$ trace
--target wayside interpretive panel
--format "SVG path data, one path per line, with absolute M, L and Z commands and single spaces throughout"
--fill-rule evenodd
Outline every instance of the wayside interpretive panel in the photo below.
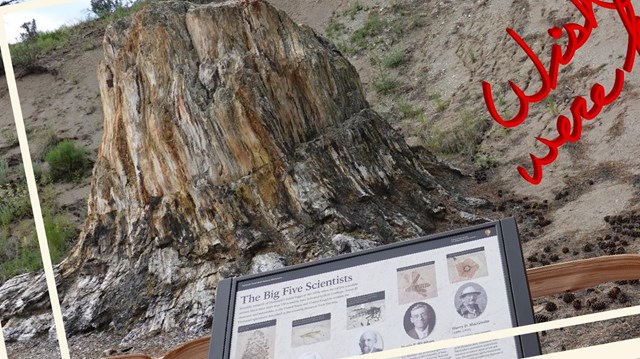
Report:
M 533 316 L 523 260 L 515 220 L 509 219 L 379 247 L 374 249 L 245 277 L 225 279 L 219 283 L 209 359 L 336 359 L 514 327 L 533 323 Z M 410 358 L 458 359 L 471 358 L 521 358 L 540 354 L 538 337 L 532 334 L 514 338 L 508 338 L 414 355 Z

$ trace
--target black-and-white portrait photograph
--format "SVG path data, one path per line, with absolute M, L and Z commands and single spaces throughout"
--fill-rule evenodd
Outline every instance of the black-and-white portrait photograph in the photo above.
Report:
M 461 286 L 457 291 L 455 295 L 454 302 L 457 311 L 459 315 L 467 319 L 473 319 L 477 318 L 485 311 L 487 303 L 487 297 L 486 292 L 483 287 L 475 283 L 468 283 Z
M 407 334 L 414 339 L 423 339 L 429 336 L 435 327 L 436 317 L 435 312 L 431 306 L 424 302 L 417 302 L 410 306 L 405 313 L 404 318 L 404 327 Z
M 372 353 L 379 352 L 383 351 L 384 347 L 382 336 L 376 331 L 372 330 L 367 330 L 361 334 L 358 338 L 358 354 L 367 354 Z

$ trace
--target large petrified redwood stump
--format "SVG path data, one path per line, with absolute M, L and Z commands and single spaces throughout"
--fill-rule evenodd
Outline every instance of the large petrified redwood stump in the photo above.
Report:
M 198 6 L 184 2 L 152 3 L 132 19 L 116 23 L 106 30 L 103 61 L 98 69 L 104 112 L 104 132 L 93 174 L 88 214 L 78 243 L 57 270 L 68 334 L 108 328 L 129 332 L 129 337 L 177 328 L 199 331 L 211 325 L 216 284 L 221 277 L 247 273 L 256 254 L 279 253 L 289 264 L 433 232 L 436 219 L 453 206 L 448 194 L 388 123 L 368 107 L 356 69 L 330 44 L 308 27 L 298 25 L 264 1 L 239 1 Z M 45 295 L 44 279 L 35 274 L 15 278 L 0 289 L 0 316 L 5 319 L 8 339 L 16 339 L 24 328 L 19 321 L 34 314 Z

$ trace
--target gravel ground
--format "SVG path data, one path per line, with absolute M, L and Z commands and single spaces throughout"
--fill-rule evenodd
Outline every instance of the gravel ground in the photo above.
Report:
M 137 340 L 126 345 L 120 344 L 122 336 L 109 332 L 96 332 L 69 338 L 69 346 L 72 359 L 95 359 L 124 354 L 143 353 L 153 357 L 159 357 L 170 350 L 188 341 L 210 334 L 209 332 L 205 332 L 193 334 L 188 334 L 181 332 L 169 332 Z M 60 359 L 60 352 L 56 340 L 41 337 L 24 342 L 7 343 L 8 359 L 23 359 L 27 358 L 48 359 Z

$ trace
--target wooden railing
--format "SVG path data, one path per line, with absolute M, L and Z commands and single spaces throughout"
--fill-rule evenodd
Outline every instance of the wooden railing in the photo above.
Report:
M 623 254 L 619 255 L 605 256 L 555 264 L 526 270 L 532 299 L 551 295 L 588 288 L 602 283 L 625 280 L 640 279 L 640 254 Z
M 588 288 L 603 283 L 624 280 L 640 279 L 640 254 L 623 254 L 621 255 L 605 256 L 554 264 L 527 270 L 527 274 L 531 296 L 534 299 L 550 295 L 560 294 L 569 291 L 574 291 Z M 186 343 L 172 350 L 157 359 L 208 359 L 210 337 L 206 336 Z M 150 356 L 139 354 L 111 357 L 106 359 L 154 359 Z

